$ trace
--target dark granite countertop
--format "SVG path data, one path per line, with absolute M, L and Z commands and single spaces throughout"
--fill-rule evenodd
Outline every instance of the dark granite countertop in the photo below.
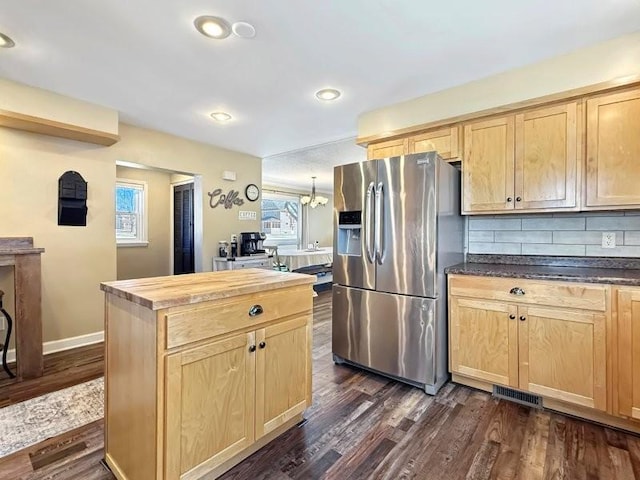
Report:
M 598 283 L 634 286 L 640 286 L 640 259 L 629 258 L 581 257 L 554 257 L 532 256 L 492 255 L 468 255 L 467 262 L 458 264 L 445 269 L 445 273 L 454 274 L 546 280 L 558 280 L 575 282 Z

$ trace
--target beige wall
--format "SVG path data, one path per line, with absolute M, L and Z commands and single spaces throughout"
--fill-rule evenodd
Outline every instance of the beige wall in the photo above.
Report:
M 328 205 L 322 207 L 320 206 L 314 209 L 303 206 L 303 215 L 308 215 L 306 221 L 303 217 L 303 222 L 308 221 L 308 235 L 306 235 L 309 244 L 319 240 L 321 246 L 333 246 L 333 195 L 325 192 L 316 192 L 329 199 Z M 302 195 L 308 195 L 309 191 L 298 190 L 287 187 L 283 187 L 271 185 L 264 185 L 263 188 L 265 190 Z
M 112 134 L 118 134 L 118 112 L 114 110 L 80 100 L 71 98 L 41 89 L 21 84 L 0 78 L 0 110 L 4 110 L 86 128 Z
M 116 175 L 118 179 L 125 179 L 143 181 L 147 183 L 147 221 L 148 245 L 143 247 L 128 247 L 118 246 L 117 251 L 117 280 L 169 275 L 173 272 L 170 263 L 170 237 L 171 231 L 170 186 L 171 174 L 167 172 L 116 166 Z
M 640 32 L 615 39 L 528 66 L 500 74 L 362 114 L 358 120 L 358 137 L 366 137 L 486 109 L 611 80 L 621 77 L 640 74 Z
M 327 205 L 313 209 L 305 207 L 305 210 L 308 214 L 309 224 L 309 230 L 308 239 L 309 243 L 314 243 L 319 240 L 320 246 L 333 246 L 333 195 L 319 192 L 330 200 Z
M 203 239 L 202 260 L 205 270 L 211 270 L 211 259 L 217 248 L 217 241 L 239 231 L 259 229 L 259 221 L 238 221 L 239 206 L 227 211 L 222 208 L 211 209 L 206 191 L 217 187 L 238 189 L 243 196 L 247 183 L 261 184 L 261 162 L 259 158 L 150 130 L 119 124 L 121 141 L 110 147 L 100 146 L 28 133 L 0 127 L 0 170 L 3 182 L 0 192 L 0 225 L 2 236 L 33 236 L 35 245 L 47 249 L 42 258 L 43 287 L 42 292 L 44 340 L 49 341 L 82 335 L 103 330 L 103 295 L 99 288 L 99 282 L 117 279 L 117 255 L 114 232 L 114 190 L 116 175 L 116 161 L 127 161 L 164 169 L 201 175 L 204 192 L 200 201 L 203 206 Z M 57 193 L 59 176 L 67 170 L 77 170 L 88 182 L 88 225 L 84 227 L 61 227 L 57 225 Z M 6 267 L 0 267 L 0 289 L 13 291 L 12 278 Z M 221 181 L 221 174 L 231 166 L 237 173 L 237 182 Z M 259 211 L 259 202 L 245 202 L 243 209 Z M 13 313 L 13 302 L 7 303 L 9 312 Z M 6 92 L 0 88 L 0 98 Z
M 45 341 L 77 336 L 103 330 L 103 296 L 99 289 L 99 282 L 116 278 L 116 251 L 114 235 L 114 201 L 115 161 L 103 153 L 109 150 L 103 147 L 0 128 L 0 170 L 4 179 L 0 193 L 1 216 L 0 223 L 3 236 L 33 236 L 35 246 L 47 249 L 42 255 L 42 285 L 43 333 Z M 67 169 L 79 172 L 88 183 L 88 214 L 86 227 L 57 226 L 58 179 Z M 5 276 L 7 267 L 0 267 L 5 272 L 0 289 L 13 292 L 13 282 Z M 14 313 L 13 302 L 6 304 L 8 312 Z

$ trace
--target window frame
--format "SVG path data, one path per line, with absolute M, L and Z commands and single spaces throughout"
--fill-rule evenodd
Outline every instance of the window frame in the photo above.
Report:
M 148 236 L 148 185 L 146 181 L 123 178 L 116 178 L 116 183 L 114 191 L 114 210 L 116 206 L 115 193 L 118 187 L 125 187 L 139 189 L 143 193 L 138 197 L 139 209 L 141 212 L 139 215 L 138 235 L 134 238 L 126 238 L 118 237 L 118 233 L 116 227 L 117 209 L 114 215 L 114 226 L 116 242 L 117 247 L 145 247 L 149 245 Z
M 301 195 L 296 193 L 263 189 L 260 201 L 261 201 L 261 212 L 263 211 L 262 204 L 263 200 L 280 201 L 295 201 L 298 206 L 298 215 L 296 233 L 296 244 L 283 244 L 276 242 L 270 241 L 269 236 L 271 234 L 267 234 L 267 238 L 264 242 L 266 246 L 277 246 L 280 248 L 294 247 L 297 249 L 301 245 L 303 230 L 303 210 L 301 202 Z M 260 220 L 260 230 L 264 232 L 262 217 Z

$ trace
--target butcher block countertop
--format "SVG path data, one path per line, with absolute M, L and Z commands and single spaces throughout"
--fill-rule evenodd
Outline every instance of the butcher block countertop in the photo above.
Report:
M 136 303 L 153 310 L 192 304 L 247 294 L 300 285 L 313 284 L 316 280 L 315 276 L 286 272 L 273 271 L 261 269 L 244 269 L 242 270 L 230 270 L 138 279 L 105 282 L 101 283 L 101 290 Z

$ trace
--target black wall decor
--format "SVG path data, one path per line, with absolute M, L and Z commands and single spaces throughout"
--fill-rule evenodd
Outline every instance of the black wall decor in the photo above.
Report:
M 58 225 L 75 226 L 86 226 L 86 222 L 87 208 L 86 204 L 87 196 L 87 183 L 79 173 L 74 171 L 66 171 L 59 179 L 58 219 Z

